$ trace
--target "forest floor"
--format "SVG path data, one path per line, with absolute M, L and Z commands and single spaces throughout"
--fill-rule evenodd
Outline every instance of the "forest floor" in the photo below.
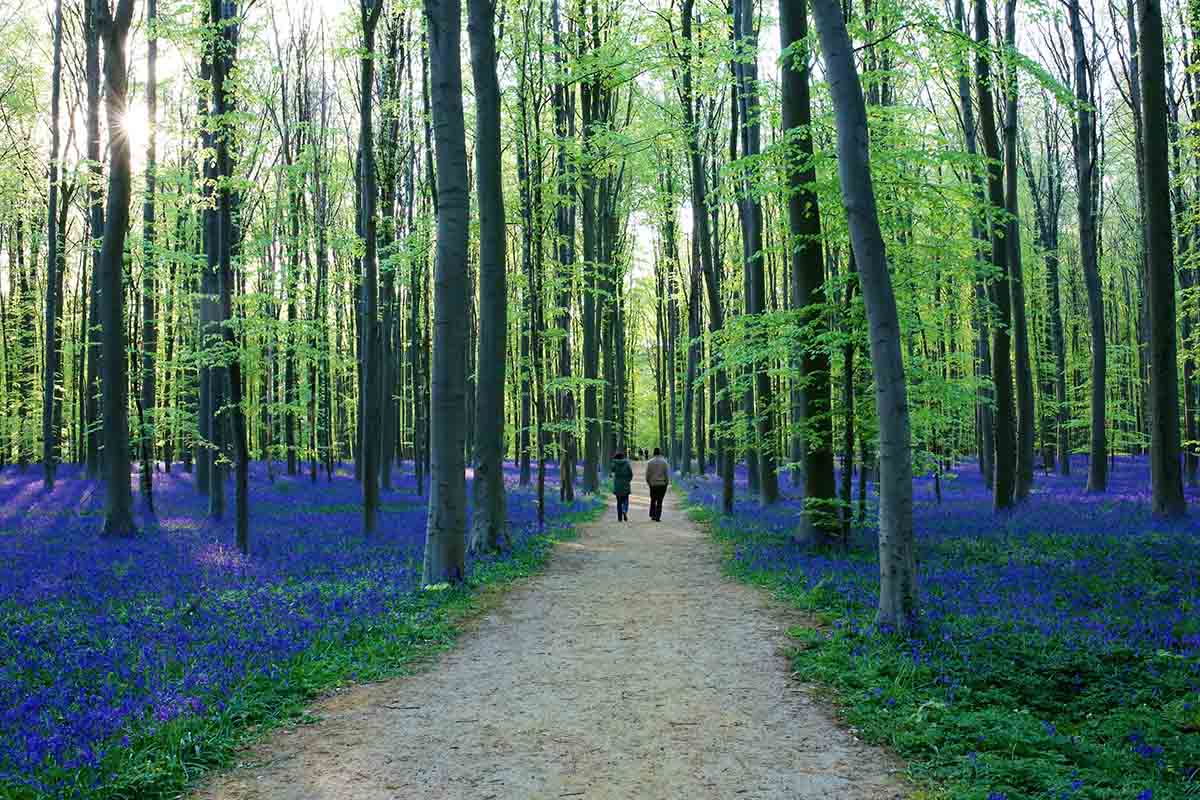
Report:
M 638 475 L 634 482 L 630 523 L 618 523 L 611 508 L 604 520 L 582 527 L 578 539 L 560 544 L 544 572 L 499 596 L 470 633 L 429 672 L 341 691 L 314 706 L 315 723 L 279 731 L 243 754 L 237 767 L 217 775 L 195 795 L 202 800 L 428 798 L 760 798 L 894 800 L 908 794 L 895 759 L 856 740 L 813 692 L 790 675 L 788 628 L 809 623 L 759 590 L 724 576 L 717 544 L 685 514 L 673 492 L 668 497 L 663 523 L 647 520 L 648 498 Z

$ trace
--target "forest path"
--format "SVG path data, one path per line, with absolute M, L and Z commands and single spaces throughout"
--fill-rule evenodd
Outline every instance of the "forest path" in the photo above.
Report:
M 543 573 L 511 589 L 430 672 L 344 691 L 315 705 L 320 722 L 278 732 L 244 756 L 242 766 L 219 775 L 198 793 L 198 798 L 344 800 L 455 798 L 531 800 L 545 798 L 788 798 L 792 800 L 893 800 L 907 794 L 889 756 L 860 743 L 834 721 L 827 709 L 789 676 L 786 627 L 801 622 L 758 590 L 723 577 L 715 545 L 684 513 L 674 492 L 668 495 L 662 523 L 648 520 L 649 499 L 639 471 L 634 481 L 630 523 L 618 523 L 611 507 L 603 520 L 583 527 L 578 538 L 560 545 Z

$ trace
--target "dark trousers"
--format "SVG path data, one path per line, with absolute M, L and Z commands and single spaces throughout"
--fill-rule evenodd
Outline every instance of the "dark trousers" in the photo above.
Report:
M 656 521 L 661 519 L 664 498 L 668 488 L 667 484 L 659 486 L 650 486 L 650 517 Z
M 618 519 L 620 521 L 627 520 L 628 516 L 629 502 L 629 494 L 616 494 Z

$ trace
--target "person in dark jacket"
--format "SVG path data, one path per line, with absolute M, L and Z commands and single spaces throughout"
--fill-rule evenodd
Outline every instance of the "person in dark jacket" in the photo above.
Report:
M 617 500 L 618 521 L 628 521 L 629 498 L 633 473 L 631 465 L 622 451 L 614 455 L 611 467 L 614 493 Z

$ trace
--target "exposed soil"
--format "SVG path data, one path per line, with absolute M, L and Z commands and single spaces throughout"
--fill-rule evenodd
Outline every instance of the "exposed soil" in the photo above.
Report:
M 611 508 L 604 520 L 584 527 L 578 539 L 560 545 L 544 573 L 511 589 L 431 672 L 340 692 L 313 707 L 321 722 L 275 733 L 197 793 L 198 798 L 339 800 L 389 798 L 539 799 L 544 798 L 755 798 L 893 800 L 908 795 L 891 756 L 858 742 L 789 671 L 787 626 L 801 622 L 759 591 L 722 576 L 717 549 L 669 494 L 663 523 L 647 520 L 648 496 L 639 476 L 635 478 L 630 523 L 618 523 Z

